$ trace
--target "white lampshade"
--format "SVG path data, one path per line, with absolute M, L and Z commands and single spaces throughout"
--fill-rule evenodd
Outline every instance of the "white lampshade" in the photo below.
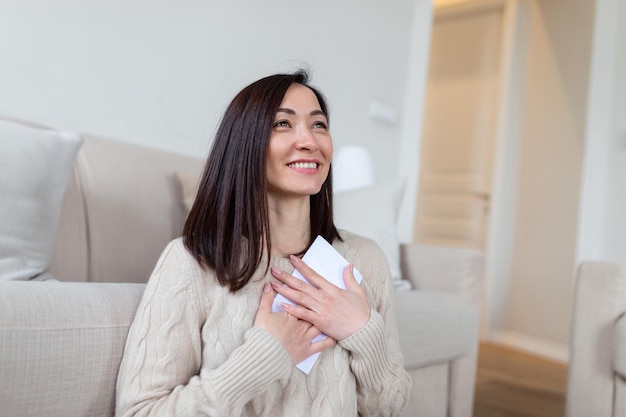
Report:
M 374 179 L 372 163 L 370 153 L 365 147 L 352 145 L 339 148 L 336 152 L 333 159 L 333 190 L 336 192 L 351 190 L 370 186 L 374 184 Z

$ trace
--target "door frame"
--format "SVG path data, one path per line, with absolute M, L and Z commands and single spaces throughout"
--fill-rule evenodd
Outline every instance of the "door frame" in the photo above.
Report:
M 520 0 L 505 0 L 501 6 L 503 10 L 499 95 L 496 122 L 496 135 L 494 143 L 492 185 L 492 194 L 486 244 L 484 296 L 481 314 L 481 338 L 497 342 L 499 332 L 505 327 L 509 284 L 511 278 L 516 212 L 518 173 L 518 165 L 520 154 L 521 111 L 524 98 L 524 73 L 526 66 L 526 52 L 529 33 L 529 10 L 527 2 Z

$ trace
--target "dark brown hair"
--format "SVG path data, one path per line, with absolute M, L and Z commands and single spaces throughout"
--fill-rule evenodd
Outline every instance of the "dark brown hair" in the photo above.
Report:
M 290 74 L 277 74 L 263 78 L 249 85 L 237 94 L 226 110 L 217 131 L 211 151 L 207 159 L 197 195 L 183 229 L 183 240 L 186 247 L 201 266 L 213 269 L 220 284 L 228 287 L 234 292 L 244 287 L 249 281 L 261 263 L 264 248 L 268 249 L 268 269 L 271 250 L 268 211 L 266 175 L 266 156 L 275 116 L 287 90 L 294 83 L 301 84 L 311 89 L 317 97 L 322 111 L 328 116 L 326 100 L 318 90 L 310 86 L 308 73 L 302 70 Z M 319 234 L 330 242 L 340 238 L 333 222 L 332 183 L 332 167 L 319 193 L 310 197 L 311 243 Z

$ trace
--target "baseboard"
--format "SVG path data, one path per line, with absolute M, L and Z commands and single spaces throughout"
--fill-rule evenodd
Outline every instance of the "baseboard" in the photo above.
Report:
M 569 360 L 569 350 L 568 345 L 531 336 L 515 332 L 497 332 L 488 339 L 491 342 L 495 343 L 532 354 L 541 357 L 561 363 L 567 364 Z

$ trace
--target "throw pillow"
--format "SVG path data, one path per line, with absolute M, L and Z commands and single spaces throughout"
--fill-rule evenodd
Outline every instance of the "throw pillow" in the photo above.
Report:
M 175 172 L 174 176 L 179 185 L 182 201 L 183 206 L 185 210 L 185 216 L 188 215 L 193 205 L 198 187 L 199 175 L 187 172 Z
M 82 142 L 80 136 L 71 133 L 40 129 L 6 120 L 0 120 L 0 203 L 0 280 L 10 280 L 43 279 L 50 276 L 46 271 L 52 258 L 61 206 L 64 194 L 77 152 Z
M 397 233 L 397 219 L 404 188 L 403 182 L 395 181 L 390 183 L 336 193 L 334 200 L 335 210 L 334 214 L 337 227 L 369 238 L 375 241 L 380 245 L 388 260 L 394 284 L 397 290 L 411 289 L 410 283 L 402 278 L 400 266 L 400 244 Z

